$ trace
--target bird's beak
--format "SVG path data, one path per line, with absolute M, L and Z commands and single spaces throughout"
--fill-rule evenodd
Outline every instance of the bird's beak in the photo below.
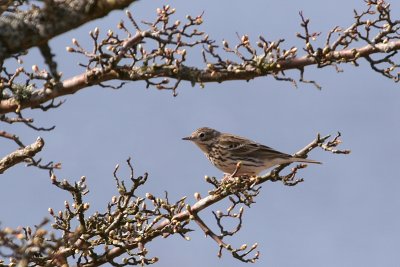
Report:
M 194 138 L 190 136 L 189 136 L 187 137 L 182 138 L 182 140 L 188 140 L 190 141 Z

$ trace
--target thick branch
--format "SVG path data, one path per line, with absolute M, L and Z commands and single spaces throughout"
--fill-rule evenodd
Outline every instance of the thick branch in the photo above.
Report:
M 30 158 L 34 157 L 37 153 L 41 151 L 44 145 L 44 141 L 42 138 L 38 137 L 36 141 L 32 144 L 27 146 L 24 148 L 19 149 L 0 160 L 0 174 L 4 173 L 7 169 L 29 158 Z
M 232 80 L 249 80 L 258 77 L 267 76 L 268 74 L 284 70 L 297 69 L 305 68 L 305 66 L 319 64 L 314 58 L 307 56 L 297 58 L 278 62 L 277 66 L 267 72 L 261 72 L 257 70 L 227 71 L 212 72 L 182 65 L 178 69 L 174 65 L 157 68 L 153 66 L 145 67 L 137 67 L 129 68 L 124 66 L 120 67 L 114 67 L 109 70 L 104 70 L 96 68 L 84 73 L 65 80 L 61 83 L 56 85 L 53 89 L 44 88 L 33 92 L 29 100 L 20 103 L 14 98 L 5 99 L 0 101 L 0 114 L 5 114 L 19 109 L 36 107 L 48 101 L 61 96 L 72 94 L 80 90 L 106 81 L 115 80 L 143 81 L 153 78 L 165 77 L 188 81 L 195 83 L 221 82 Z M 355 54 L 364 57 L 379 53 L 400 50 L 400 41 L 393 41 L 385 44 L 369 45 L 362 47 L 333 52 L 330 56 L 333 59 L 339 58 L 342 60 L 354 60 Z M 140 41 L 141 37 L 136 40 Z
M 89 21 L 105 16 L 112 10 L 125 8 L 136 0 L 125 0 L 109 1 L 105 0 L 91 1 L 69 0 L 71 1 L 44 1 L 45 5 L 43 8 L 33 8 L 28 11 L 4 14 L 0 18 L 0 62 L 14 54 L 28 49 L 32 47 L 39 46 L 45 44 L 54 37 L 77 27 Z

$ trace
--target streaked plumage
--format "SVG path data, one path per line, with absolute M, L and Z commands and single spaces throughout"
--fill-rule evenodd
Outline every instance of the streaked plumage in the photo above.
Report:
M 189 140 L 195 143 L 205 154 L 212 164 L 225 173 L 231 174 L 236 170 L 236 165 L 240 160 L 241 164 L 241 167 L 237 175 L 257 175 L 264 170 L 276 165 L 295 162 L 316 163 L 320 164 L 320 162 L 307 159 L 294 157 L 288 154 L 280 152 L 272 148 L 242 137 L 226 133 L 222 133 L 216 130 L 207 127 L 203 127 L 198 129 L 188 137 L 183 138 L 183 140 Z

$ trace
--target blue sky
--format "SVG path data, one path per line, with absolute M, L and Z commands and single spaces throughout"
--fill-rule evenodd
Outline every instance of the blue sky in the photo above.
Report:
M 332 68 L 317 69 L 310 66 L 306 71 L 306 78 L 316 80 L 323 87 L 321 91 L 308 84 L 302 84 L 296 89 L 290 83 L 278 82 L 269 76 L 248 82 L 227 82 L 220 84 L 206 84 L 205 89 L 183 82 L 175 99 L 170 92 L 146 88 L 143 82 L 129 83 L 117 91 L 94 86 L 67 97 L 66 103 L 59 109 L 44 113 L 26 110 L 24 115 L 34 117 L 39 126 L 57 126 L 53 132 L 36 132 L 22 126 L 4 127 L 17 134 L 27 143 L 33 142 L 39 134 L 47 143 L 41 155 L 44 159 L 62 162 L 64 168 L 57 172 L 58 177 L 74 181 L 85 174 L 90 191 L 85 202 L 91 202 L 91 211 L 104 210 L 111 197 L 117 193 L 112 175 L 115 164 L 120 163 L 126 175 L 125 160 L 131 156 L 137 174 L 150 172 L 150 180 L 140 192 L 161 195 L 167 190 L 171 198 L 177 200 L 186 195 L 192 204 L 194 191 L 206 196 L 210 187 L 204 180 L 204 175 L 221 177 L 222 173 L 210 164 L 197 147 L 180 139 L 199 127 L 206 126 L 247 137 L 287 153 L 293 153 L 310 142 L 318 133 L 331 134 L 342 131 L 343 148 L 352 149 L 351 155 L 335 155 L 315 149 L 309 157 L 323 162 L 323 165 L 311 165 L 300 173 L 305 182 L 294 187 L 286 187 L 279 183 L 266 183 L 252 208 L 245 210 L 244 226 L 240 233 L 227 241 L 234 245 L 259 243 L 261 258 L 254 266 L 342 266 L 398 266 L 400 241 L 400 199 L 398 189 L 400 185 L 398 171 L 400 140 L 400 91 L 399 85 L 370 70 L 367 62 L 360 60 L 360 68 L 343 64 L 344 73 L 338 73 Z M 212 1 L 199 1 L 168 1 L 176 10 L 175 19 L 183 20 L 187 14 L 196 15 L 205 10 L 203 30 L 219 43 L 224 39 L 236 42 L 236 32 L 249 35 L 254 42 L 259 34 L 270 40 L 285 38 L 286 48 L 301 44 L 294 34 L 301 31 L 298 13 L 301 9 L 311 20 L 311 30 L 325 32 L 337 25 L 347 27 L 352 23 L 353 9 L 363 10 L 363 1 Z M 1 177 L 0 200 L 1 226 L 36 225 L 47 213 L 48 206 L 59 211 L 68 195 L 51 185 L 47 172 L 20 165 L 9 170 Z M 185 241 L 179 236 L 156 240 L 149 245 L 149 255 L 161 258 L 157 266 L 245 266 L 225 253 L 221 260 L 216 257 L 218 248 L 215 242 L 206 237 L 194 223 L 195 232 L 190 233 L 191 241 Z M 106 18 L 89 23 L 50 42 L 65 78 L 83 72 L 76 64 L 86 60 L 67 53 L 64 48 L 71 45 L 71 38 L 77 38 L 87 49 L 91 46 L 87 33 L 98 26 L 103 34 L 110 28 L 114 30 L 121 19 L 125 19 L 124 11 L 114 11 Z M 139 1 L 129 7 L 137 20 L 151 20 L 155 15 L 155 9 L 166 2 L 158 1 Z M 32 49 L 29 57 L 25 58 L 25 66 L 29 69 L 32 64 L 44 65 L 36 49 Z M 211 211 L 228 207 L 226 202 L 201 212 L 201 216 L 214 227 Z M 400 18 L 400 4 L 393 1 L 394 17 Z M 202 66 L 197 53 L 189 54 L 194 65 Z M 4 154 L 16 148 L 3 140 Z M 288 71 L 292 77 L 298 77 L 298 71 Z

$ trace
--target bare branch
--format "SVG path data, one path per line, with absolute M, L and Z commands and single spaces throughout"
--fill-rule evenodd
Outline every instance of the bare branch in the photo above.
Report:
M 9 258 L 12 263 L 29 263 L 42 266 L 59 266 L 70 262 L 70 257 L 74 257 L 78 266 L 98 266 L 108 263 L 116 266 L 137 265 L 149 265 L 158 261 L 157 257 L 149 257 L 146 245 L 157 237 L 166 237 L 177 234 L 190 241 L 188 234 L 192 230 L 188 227 L 191 221 L 196 222 L 205 233 L 215 240 L 219 248 L 218 256 L 222 256 L 222 250 L 226 250 L 235 258 L 244 262 L 254 262 L 260 257 L 257 251 L 257 243 L 251 246 L 243 245 L 238 248 L 233 248 L 224 238 L 234 236 L 241 228 L 244 209 L 243 205 L 248 207 L 255 203 L 254 199 L 258 194 L 261 187 L 256 185 L 269 181 L 281 181 L 286 185 L 295 185 L 295 173 L 305 166 L 297 166 L 287 175 L 278 175 L 287 165 L 281 165 L 263 177 L 231 177 L 220 182 L 210 178 L 205 180 L 217 187 L 202 199 L 199 194 L 195 194 L 196 202 L 190 206 L 186 202 L 186 196 L 172 203 L 167 194 L 163 197 L 157 197 L 147 192 L 144 197 L 139 196 L 139 190 L 146 182 L 148 178 L 147 173 L 136 178 L 129 158 L 127 164 L 129 172 L 127 179 L 121 180 L 119 176 L 119 165 L 116 166 L 113 174 L 117 187 L 118 195 L 112 197 L 103 214 L 97 211 L 91 215 L 87 214 L 90 204 L 84 201 L 85 195 L 89 193 L 86 183 L 86 177 L 82 176 L 77 182 L 71 183 L 66 180 L 58 180 L 54 172 L 50 169 L 50 178 L 52 183 L 72 196 L 73 202 L 65 201 L 63 210 L 56 212 L 50 207 L 49 214 L 54 220 L 52 228 L 60 232 L 57 235 L 42 228 L 46 222 L 40 225 L 34 230 L 28 227 L 14 230 L 9 228 L 0 229 L 0 256 Z M 220 234 L 215 233 L 199 216 L 200 211 L 226 198 L 232 203 L 226 213 L 220 212 L 214 212 Z M 315 140 L 297 153 L 297 157 L 306 157 L 311 150 L 320 147 L 326 147 L 333 148 L 340 144 L 339 136 L 329 141 L 327 136 L 321 139 L 319 135 Z M 236 227 L 228 231 L 223 225 L 223 218 L 237 221 Z M 129 180 L 129 185 L 124 183 Z M 253 256 L 248 256 L 255 251 Z
M 42 138 L 38 137 L 38 138 L 33 144 L 29 145 L 24 148 L 19 149 L 6 156 L 2 159 L 0 161 L 0 174 L 4 173 L 7 169 L 17 164 L 33 157 L 39 152 L 41 151 L 44 145 L 44 141 Z
M 12 55 L 38 45 L 47 43 L 52 38 L 77 27 L 89 21 L 105 16 L 111 11 L 117 9 L 123 9 L 135 0 L 111 1 L 102 0 L 91 2 L 74 0 L 72 1 L 62 2 L 44 1 L 44 7 L 38 10 L 38 7 L 29 6 L 25 9 L 15 13 L 3 14 L 0 20 L 0 53 L 0 62 Z
M 0 131 L 0 137 L 6 138 L 7 139 L 12 140 L 21 148 L 25 147 L 25 145 L 23 144 L 18 136 L 14 134 L 9 133 L 5 131 Z
M 44 44 L 39 46 L 39 49 L 41 53 L 45 60 L 45 62 L 48 66 L 51 74 L 53 78 L 57 81 L 60 79 L 60 76 L 58 72 L 57 71 L 57 63 L 53 60 L 54 56 L 54 54 L 52 54 L 51 49 L 48 43 L 46 43 Z
M 338 64 L 347 63 L 358 65 L 358 60 L 362 58 L 368 61 L 373 70 L 396 82 L 400 80 L 400 75 L 397 71 L 400 66 L 396 58 L 400 45 L 400 20 L 391 20 L 389 5 L 381 1 L 372 1 L 367 2 L 367 10 L 359 14 L 355 12 L 355 22 L 344 31 L 336 25 L 328 34 L 322 48 L 313 44 L 322 34 L 310 31 L 310 20 L 300 13 L 301 23 L 304 33 L 296 35 L 305 42 L 304 49 L 306 55 L 298 56 L 298 47 L 283 48 L 284 40 L 270 41 L 261 36 L 255 46 L 252 44 L 248 35 L 238 36 L 239 43 L 231 48 L 227 41 L 222 41 L 222 50 L 238 59 L 237 63 L 231 59 L 225 59 L 215 42 L 204 32 L 197 28 L 203 23 L 203 13 L 195 17 L 188 16 L 185 23 L 178 20 L 171 22 L 175 9 L 168 6 L 158 9 L 155 22 L 142 22 L 148 29 L 142 29 L 133 18 L 131 12 L 126 12 L 135 32 L 131 33 L 129 28 L 122 20 L 117 27 L 127 35 L 124 39 L 110 29 L 104 38 L 100 37 L 100 29 L 96 28 L 89 33 L 93 43 L 93 49 L 86 49 L 80 45 L 77 39 L 73 39 L 73 47 L 67 47 L 68 52 L 80 54 L 88 60 L 80 65 L 85 67 L 85 72 L 62 81 L 52 78 L 57 72 L 49 59 L 50 72 L 40 71 L 35 65 L 31 74 L 21 67 L 13 73 L 3 71 L 5 76 L 0 86 L 4 94 L 0 102 L 0 114 L 19 111 L 24 108 L 36 108 L 49 101 L 59 97 L 75 93 L 90 86 L 99 85 L 104 87 L 119 88 L 102 84 L 110 80 L 129 81 L 146 81 L 147 87 L 152 86 L 160 90 L 170 90 L 177 96 L 177 87 L 184 81 L 190 82 L 194 87 L 196 83 L 203 87 L 205 83 L 235 80 L 248 80 L 269 75 L 280 81 L 288 81 L 296 86 L 296 79 L 287 76 L 286 70 L 300 70 L 300 82 L 313 84 L 320 90 L 320 85 L 315 81 L 304 77 L 305 66 L 315 65 L 320 68 L 330 66 L 339 71 Z M 197 46 L 203 47 L 202 55 L 205 67 L 186 66 L 188 49 Z M 29 77 L 24 84 L 17 84 L 16 79 L 22 75 Z M 42 81 L 42 88 L 36 89 L 34 79 Z M 44 48 L 47 59 L 52 54 Z M 171 85 L 170 79 L 176 80 Z M 381 58 L 373 59 L 373 55 Z M 377 11 L 371 11 L 374 6 Z
M 141 243 L 147 243 L 159 236 L 165 236 L 165 231 L 170 231 L 171 224 L 175 226 L 175 227 L 191 219 L 195 221 L 203 230 L 207 234 L 211 236 L 218 244 L 222 248 L 226 246 L 235 258 L 246 261 L 247 260 L 251 261 L 258 259 L 258 253 L 251 259 L 243 258 L 256 249 L 257 244 L 253 245 L 249 251 L 243 253 L 243 255 L 239 255 L 238 252 L 245 250 L 248 246 L 243 246 L 236 250 L 222 242 L 222 239 L 215 234 L 200 218 L 196 216 L 199 212 L 229 196 L 229 195 L 245 191 L 254 188 L 255 185 L 263 183 L 267 181 L 281 181 L 290 179 L 278 175 L 287 165 L 281 165 L 276 168 L 264 176 L 260 177 L 242 177 L 233 181 L 228 181 L 228 185 L 221 185 L 224 189 L 217 188 L 211 195 L 199 200 L 194 204 L 190 206 L 186 206 L 187 209 L 176 214 L 171 218 L 165 219 L 152 227 L 152 234 L 141 238 Z M 87 267 L 98 266 L 107 262 L 108 259 L 118 257 L 125 253 L 128 250 L 138 248 L 138 243 L 133 243 L 125 247 L 116 247 L 108 251 L 102 256 L 97 258 L 95 262 L 89 262 L 81 266 Z M 296 153 L 296 157 L 305 157 L 309 152 L 325 143 L 329 136 L 322 138 L 318 135 L 316 139 L 308 145 Z M 68 250 L 64 250 L 65 255 L 69 255 L 72 251 Z M 157 199 L 151 195 L 147 196 L 155 202 Z M 336 142 L 336 146 L 340 143 Z M 290 184 L 286 182 L 288 186 Z
M 120 80 L 128 80 L 133 81 L 146 80 L 152 77 L 166 77 L 188 81 L 196 81 L 200 83 L 229 81 L 230 80 L 249 80 L 258 77 L 265 76 L 265 74 L 261 74 L 256 71 L 243 71 L 238 73 L 232 72 L 217 72 L 212 74 L 208 71 L 198 69 L 191 67 L 181 66 L 177 72 L 174 72 L 175 67 L 171 66 L 166 66 L 159 69 L 152 69 L 134 68 L 130 69 L 123 67 L 117 67 L 110 71 L 105 73 L 100 69 L 94 69 L 66 80 L 51 90 L 45 88 L 33 92 L 29 100 L 19 105 L 14 98 L 6 99 L 0 101 L 0 114 L 5 114 L 17 110 L 19 106 L 23 108 L 35 107 L 55 98 L 75 93 L 90 86 L 115 79 Z M 357 49 L 345 50 L 333 53 L 333 57 L 351 60 L 354 56 L 354 52 L 359 53 L 360 57 L 366 57 L 372 54 L 381 52 L 384 46 L 379 46 L 373 47 L 368 45 Z M 293 69 L 297 69 L 318 63 L 310 57 L 302 57 L 279 63 L 280 67 L 272 70 L 274 71 Z M 400 50 L 400 40 L 386 44 L 393 49 Z
M 4 115 L 1 115 L 0 117 L 0 121 L 3 121 L 10 124 L 24 122 L 28 123 L 32 123 L 34 120 L 31 118 L 24 118 L 20 117 L 10 118 Z

